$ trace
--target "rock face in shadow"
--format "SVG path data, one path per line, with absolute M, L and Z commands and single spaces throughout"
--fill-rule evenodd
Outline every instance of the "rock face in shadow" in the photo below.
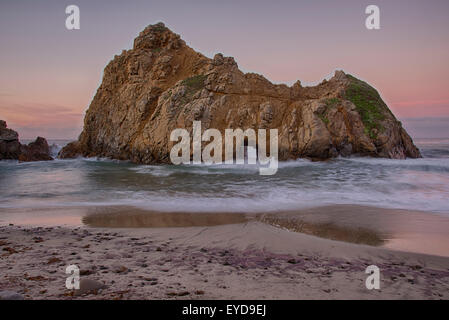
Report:
M 18 159 L 21 152 L 21 145 L 18 139 L 18 133 L 11 129 L 7 128 L 6 122 L 0 119 L 0 160 L 9 159 Z
M 50 155 L 50 151 L 46 138 L 38 137 L 35 141 L 30 143 L 27 145 L 22 145 L 19 141 L 19 136 L 17 132 L 11 129 L 7 128 L 6 122 L 0 119 L 0 160 L 18 160 L 22 162 L 54 160 Z
M 339 156 L 359 155 L 399 159 L 421 157 L 420 153 L 409 136 L 381 98 L 377 91 L 366 83 L 338 70 L 333 78 L 314 87 L 302 87 L 298 80 L 293 86 L 273 84 L 261 75 L 241 72 L 234 59 L 218 54 L 212 59 L 208 58 L 192 49 L 177 35 L 160 23 L 148 27 L 135 39 L 133 48 L 116 57 L 105 67 L 103 80 L 85 116 L 84 127 L 79 140 L 66 146 L 59 154 L 60 158 L 74 157 L 80 155 L 88 157 L 96 156 L 130 160 L 137 163 L 169 163 L 170 148 L 176 143 L 170 141 L 170 132 L 177 128 L 184 128 L 191 132 L 193 121 L 201 121 L 203 130 L 214 128 L 223 132 L 228 128 L 279 129 L 279 160 L 301 158 L 326 159 Z
M 18 159 L 23 162 L 38 161 L 43 161 L 54 160 L 50 155 L 50 149 L 46 139 L 41 137 L 37 137 L 35 141 L 30 143 L 27 145 L 22 145 L 21 152 Z
M 59 158 L 64 159 L 76 158 L 77 157 L 82 156 L 83 153 L 81 147 L 80 149 L 80 144 L 78 141 L 74 141 L 69 143 L 61 149 L 58 155 Z

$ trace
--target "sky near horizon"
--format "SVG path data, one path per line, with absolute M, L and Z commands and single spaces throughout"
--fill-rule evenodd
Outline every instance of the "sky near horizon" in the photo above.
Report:
M 435 137 L 449 137 L 449 0 L 420 0 L 350 0 L 242 1 L 186 0 L 182 1 L 50 0 L 0 0 L 0 118 L 4 120 L 25 139 L 41 136 L 52 138 L 73 139 L 81 132 L 84 114 L 101 81 L 103 69 L 115 54 L 132 47 L 133 40 L 147 25 L 162 21 L 185 40 L 189 46 L 211 58 L 218 51 L 227 56 L 233 56 L 243 71 L 260 73 L 273 82 L 292 84 L 299 79 L 305 85 L 314 85 L 341 69 L 366 81 L 378 89 L 383 98 L 414 138 Z M 80 7 L 81 29 L 68 31 L 65 26 L 66 15 L 65 8 L 72 3 Z M 370 3 L 380 7 L 380 30 L 367 30 L 365 26 L 365 9 Z

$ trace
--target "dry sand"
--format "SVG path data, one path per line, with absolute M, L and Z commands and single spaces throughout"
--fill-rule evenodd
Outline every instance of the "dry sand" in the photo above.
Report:
M 416 212 L 401 212 L 360 207 L 334 206 L 292 213 L 278 213 L 287 221 L 305 221 L 310 225 L 334 225 L 350 233 L 361 228 L 391 237 L 382 247 L 378 247 L 337 241 L 291 231 L 259 221 L 261 216 L 234 216 L 228 225 L 223 215 L 214 220 L 206 215 L 201 218 L 208 226 L 166 227 L 167 223 L 189 223 L 191 214 L 168 218 L 141 218 L 138 210 L 127 210 L 138 228 L 91 227 L 86 225 L 77 227 L 61 226 L 39 227 L 26 225 L 0 226 L 0 291 L 7 290 L 18 292 L 28 299 L 449 299 L 449 257 L 394 251 L 387 246 L 396 246 L 402 234 L 407 251 L 414 245 L 414 238 L 406 236 L 413 233 L 417 238 L 427 234 L 436 236 L 431 243 L 443 255 L 449 247 L 447 237 L 448 218 Z M 81 270 L 81 279 L 95 280 L 105 284 L 106 288 L 77 296 L 65 287 L 65 267 L 72 264 L 78 265 Z M 113 221 L 119 227 L 123 208 L 96 210 L 97 216 L 84 217 L 85 223 L 101 225 Z M 365 268 L 370 265 L 378 265 L 381 273 L 381 290 L 367 290 Z M 154 223 L 159 220 L 158 228 L 145 228 L 141 223 Z M 437 239 L 444 241 L 437 246 L 433 241 Z M 111 212 L 115 220 L 111 220 L 106 212 Z M 409 225 L 404 225 L 403 220 L 410 220 Z M 399 229 L 393 222 L 401 224 Z

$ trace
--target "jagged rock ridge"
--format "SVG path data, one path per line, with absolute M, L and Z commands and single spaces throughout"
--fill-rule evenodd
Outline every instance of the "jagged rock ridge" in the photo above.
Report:
M 169 152 L 174 143 L 169 141 L 171 130 L 178 128 L 192 129 L 192 121 L 202 121 L 202 129 L 215 128 L 223 132 L 227 128 L 277 128 L 279 133 L 279 159 L 284 160 L 304 157 L 318 159 L 323 159 L 354 154 L 401 159 L 408 157 L 414 158 L 422 156 L 410 137 L 382 100 L 377 91 L 367 84 L 338 70 L 334 77 L 314 87 L 302 87 L 299 81 L 292 86 L 273 84 L 261 75 L 241 72 L 234 59 L 218 54 L 210 59 L 188 47 L 182 39 L 159 22 L 148 27 L 135 39 L 133 48 L 115 57 L 105 68 L 102 82 L 85 116 L 84 128 L 78 140 L 65 147 L 60 153 L 61 158 L 74 157 L 80 155 L 88 157 L 96 156 L 131 160 L 138 163 L 169 163 Z

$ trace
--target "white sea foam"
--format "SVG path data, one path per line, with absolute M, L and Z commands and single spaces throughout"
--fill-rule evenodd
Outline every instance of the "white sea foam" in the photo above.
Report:
M 320 162 L 305 160 L 281 162 L 277 173 L 273 176 L 259 176 L 258 166 L 250 165 L 136 165 L 125 161 L 91 158 L 20 164 L 13 161 L 0 162 L 0 208 L 82 206 L 130 205 L 152 210 L 171 211 L 250 212 L 290 210 L 336 204 L 353 204 L 427 211 L 449 214 L 449 159 L 445 157 L 399 160 L 352 157 Z M 443 145 L 437 145 L 439 154 L 446 152 Z M 433 145 L 433 149 L 425 150 L 424 154 L 436 151 Z

